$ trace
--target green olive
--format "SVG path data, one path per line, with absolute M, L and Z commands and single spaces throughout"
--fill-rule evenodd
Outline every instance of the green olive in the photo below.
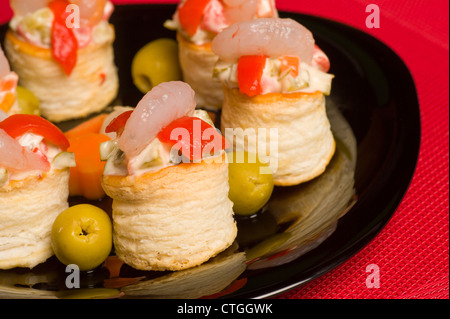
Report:
M 133 81 L 137 88 L 144 94 L 151 90 L 155 86 L 159 85 L 160 83 L 172 81 L 177 81 L 182 79 L 182 75 L 178 55 L 178 45 L 175 40 L 166 38 L 160 38 L 149 43 L 144 46 L 138 51 L 133 59 L 131 69 Z
M 243 152 L 228 153 L 229 169 L 229 182 L 230 186 L 229 197 L 234 204 L 233 209 L 236 214 L 248 216 L 257 213 L 269 200 L 274 188 L 273 175 L 267 173 L 267 165 L 261 162 L 255 154 Z
M 21 86 L 17 86 L 17 98 L 20 111 L 23 114 L 40 115 L 40 104 L 38 99 L 32 92 L 25 88 Z

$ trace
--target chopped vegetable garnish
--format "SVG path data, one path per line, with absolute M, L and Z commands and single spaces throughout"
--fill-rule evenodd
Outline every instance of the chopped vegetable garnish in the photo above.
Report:
M 256 56 L 242 56 L 239 60 L 237 73 L 240 92 L 247 95 L 251 97 L 261 94 L 262 92 L 261 80 L 266 63 L 267 56 L 261 55 Z
M 185 116 L 176 120 L 162 130 L 158 135 L 159 140 L 164 143 L 171 144 L 176 149 L 182 152 L 183 155 L 193 161 L 197 161 L 202 159 L 203 155 L 213 155 L 216 153 L 229 147 L 229 143 L 216 129 L 206 122 L 196 117 L 189 117 Z

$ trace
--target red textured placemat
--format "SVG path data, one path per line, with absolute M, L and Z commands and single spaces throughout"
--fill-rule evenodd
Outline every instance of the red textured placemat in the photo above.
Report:
M 449 37 L 448 33 L 449 15 L 449 1 L 375 1 L 380 9 L 380 29 L 368 29 L 365 24 L 365 19 L 370 14 L 365 12 L 366 6 L 374 1 L 352 0 L 316 1 L 304 4 L 302 9 L 293 1 L 278 1 L 278 2 L 280 8 L 318 15 L 349 24 L 371 34 L 386 43 L 403 59 L 410 69 L 417 86 L 422 116 L 422 143 L 417 170 L 410 188 L 398 210 L 383 231 L 362 251 L 353 258 L 336 269 L 315 281 L 282 296 L 286 298 L 449 298 L 449 186 L 448 182 L 449 170 L 448 153 L 449 133 L 449 97 L 448 74 Z M 380 288 L 367 289 L 366 282 L 368 274 L 365 267 L 375 263 L 380 269 Z
M 351 25 L 368 33 L 381 40 L 393 49 L 405 62 L 410 69 L 417 86 L 422 116 L 422 144 L 416 173 L 409 190 L 399 208 L 389 223 L 375 239 L 360 252 L 339 267 L 310 283 L 286 293 L 279 297 L 283 299 L 366 299 L 396 299 L 409 298 L 431 299 L 436 298 L 449 299 L 449 115 L 449 2 L 444 0 L 399 0 L 395 1 L 381 0 L 317 0 L 313 1 L 277 0 L 277 5 L 280 10 L 292 11 L 324 17 Z M 370 30 L 366 25 L 367 14 L 366 7 L 370 4 L 376 4 L 380 10 L 380 28 Z M 380 272 L 380 288 L 368 288 L 365 283 L 369 275 L 365 268 L 370 265 L 378 265 Z M 113 0 L 116 4 L 135 3 L 177 3 L 177 0 Z M 0 23 L 9 20 L 10 12 L 4 0 L 0 1 Z

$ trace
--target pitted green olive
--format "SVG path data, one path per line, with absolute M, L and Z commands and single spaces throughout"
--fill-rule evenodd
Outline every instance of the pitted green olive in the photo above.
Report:
M 144 94 L 150 91 L 153 87 L 165 82 L 182 80 L 181 69 L 179 64 L 178 51 L 178 45 L 175 40 L 166 38 L 160 38 L 149 43 L 142 47 L 136 54 L 132 62 L 132 75 L 133 81 L 137 88 Z
M 36 115 L 40 115 L 40 103 L 38 99 L 32 92 L 25 88 L 21 86 L 17 86 L 16 93 L 17 91 L 17 99 L 20 111 L 20 113 L 27 114 Z
M 230 186 L 229 197 L 234 204 L 233 210 L 238 215 L 251 215 L 258 212 L 269 200 L 274 188 L 273 175 L 267 173 L 267 169 L 261 169 L 268 166 L 261 162 L 255 154 L 244 152 L 234 152 L 228 154 L 229 168 L 229 182 Z

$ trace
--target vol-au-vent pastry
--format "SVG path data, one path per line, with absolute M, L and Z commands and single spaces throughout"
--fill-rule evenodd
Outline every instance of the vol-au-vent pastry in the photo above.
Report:
M 50 121 L 57 122 L 84 117 L 100 111 L 110 104 L 117 95 L 118 87 L 117 69 L 114 63 L 113 43 L 115 38 L 115 30 L 108 20 L 114 9 L 112 3 L 106 0 L 10 0 L 15 15 L 10 22 L 5 41 L 5 50 L 12 68 L 19 76 L 19 84 L 32 92 L 40 100 L 41 114 Z
M 11 71 L 9 63 L 1 47 L 0 48 L 0 110 L 10 115 L 10 114 L 19 113 L 19 106 L 17 100 L 17 93 L 18 75 L 14 72 Z
M 265 17 L 279 17 L 274 0 L 182 0 L 179 5 L 172 19 L 166 22 L 166 27 L 177 31 L 177 38 L 179 45 L 179 58 L 184 80 L 194 89 L 198 106 L 212 110 L 220 110 L 222 107 L 223 95 L 221 83 L 213 77 L 214 66 L 217 61 L 217 56 L 211 51 L 211 42 L 216 35 L 224 29 L 235 23 Z
M 224 100 L 221 118 L 222 133 L 229 129 L 241 129 L 242 134 L 235 134 L 234 147 L 259 154 L 261 159 L 270 164 L 273 171 L 275 186 L 291 186 L 311 180 L 324 172 L 335 151 L 335 143 L 326 111 L 326 101 L 325 96 L 330 94 L 333 75 L 329 74 L 330 63 L 328 57 L 316 44 L 311 32 L 292 19 L 268 18 L 235 24 L 216 36 L 212 44 L 212 49 L 220 59 L 216 66 L 216 74 L 223 84 L 224 90 Z M 277 130 L 277 138 L 267 139 L 258 135 L 260 128 Z
M 173 271 L 185 269 L 200 265 L 229 247 L 234 241 L 237 234 L 237 229 L 233 214 L 232 203 L 229 199 L 228 168 L 225 151 L 227 143 L 223 136 L 216 130 L 206 111 L 196 109 L 195 94 L 191 87 L 183 82 L 166 82 L 157 86 L 144 96 L 134 110 L 125 110 L 110 122 L 105 131 L 116 135 L 114 139 L 101 145 L 101 156 L 106 162 L 102 184 L 106 193 L 113 199 L 113 238 L 116 255 L 125 263 L 139 270 Z
M 18 267 L 25 267 L 32 268 L 37 265 L 44 262 L 53 255 L 50 238 L 52 225 L 56 217 L 68 207 L 69 183 L 69 168 L 75 165 L 74 157 L 72 153 L 67 152 L 69 142 L 58 128 L 46 120 L 36 115 L 17 114 L 9 116 L 0 110 L 0 269 L 8 269 Z

